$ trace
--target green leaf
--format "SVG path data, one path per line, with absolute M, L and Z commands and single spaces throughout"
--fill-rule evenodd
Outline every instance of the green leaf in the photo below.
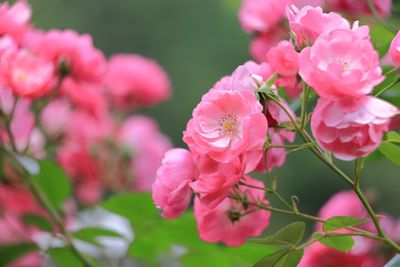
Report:
M 352 237 L 351 236 L 343 235 L 334 235 L 324 236 L 318 233 L 315 233 L 311 236 L 316 239 L 319 239 L 319 242 L 331 248 L 345 252 L 349 251 L 354 245 L 354 241 Z
M 97 228 L 93 228 L 89 227 L 91 228 L 84 228 L 72 233 L 72 237 L 73 237 L 94 245 L 101 246 L 98 241 L 97 238 L 102 236 L 111 237 L 124 238 L 120 234 L 108 229 Z
M 304 249 L 295 250 L 289 249 L 284 249 L 282 250 L 281 250 L 266 256 L 255 264 L 254 267 L 296 267 L 300 261 L 304 253 Z
M 57 248 L 51 248 L 48 252 L 50 256 L 58 266 L 59 267 L 87 267 L 87 266 L 70 248 L 64 247 L 61 247 Z M 81 254 L 85 259 L 87 261 L 94 267 L 98 267 L 99 265 L 94 259 L 84 254 Z
M 264 244 L 280 245 L 287 246 L 292 246 L 296 245 L 303 239 L 305 228 L 305 223 L 303 222 L 295 222 L 283 228 L 276 233 L 270 236 L 261 238 L 254 238 L 250 240 L 255 243 Z
M 361 219 L 349 216 L 337 216 L 330 218 L 324 223 L 323 227 L 323 231 L 326 232 L 332 231 L 340 229 L 357 225 L 367 222 L 367 220 L 365 219 Z
M 38 228 L 47 232 L 51 232 L 53 231 L 53 227 L 51 223 L 48 219 L 42 217 L 34 214 L 27 214 L 22 217 L 23 222 L 27 224 L 32 225 Z
M 400 135 L 397 133 L 393 131 L 389 132 L 388 132 L 386 136 L 386 141 L 393 143 L 400 143 Z
M 48 160 L 39 161 L 40 171 L 38 174 L 34 175 L 34 181 L 39 187 L 39 188 L 53 206 L 58 209 L 62 208 L 64 201 L 70 196 L 71 192 L 71 185 L 69 180 L 62 169 L 55 164 L 55 163 Z
M 185 267 L 200 267 L 209 266 L 228 267 L 232 266 L 232 265 L 228 257 L 226 257 L 222 251 L 216 250 L 212 246 L 208 246 L 208 249 L 206 249 L 191 251 L 183 256 L 181 259 L 181 261 Z
M 398 165 L 400 165 L 400 146 L 390 143 L 382 143 L 378 150 L 388 159 L 394 163 Z
M 30 252 L 37 250 L 37 248 L 36 244 L 32 243 L 20 243 L 20 244 L 1 246 L 0 247 L 0 266 L 6 266 L 10 263 L 19 258 Z

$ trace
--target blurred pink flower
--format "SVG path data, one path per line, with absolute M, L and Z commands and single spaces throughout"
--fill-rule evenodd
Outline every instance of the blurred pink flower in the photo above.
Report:
M 69 103 L 66 99 L 59 98 L 52 101 L 45 106 L 40 115 L 40 123 L 42 127 L 46 134 L 53 138 L 60 136 L 67 128 L 71 118 L 72 114 L 72 109 Z
M 268 51 L 280 41 L 284 39 L 288 38 L 288 34 L 286 30 L 285 30 L 280 27 L 275 27 L 275 28 L 267 32 L 258 34 L 251 40 L 250 46 L 249 51 L 250 49 L 250 55 L 258 62 L 266 62 L 267 60 L 267 55 Z
M 225 162 L 229 162 L 240 154 L 257 150 L 262 150 L 265 139 L 267 128 L 267 121 L 265 117 L 262 113 L 262 107 L 256 98 L 253 92 L 246 90 L 242 91 L 222 90 L 211 90 L 203 96 L 202 100 L 194 110 L 192 119 L 190 120 L 184 133 L 184 140 L 189 146 L 194 153 L 207 154 L 216 161 Z
M 299 69 L 298 60 L 299 56 L 291 42 L 287 41 L 281 41 L 275 46 L 270 49 L 267 55 L 268 62 L 280 75 L 287 76 L 291 76 L 296 75 Z
M 380 99 L 370 96 L 362 96 L 355 98 L 347 98 L 330 100 L 324 98 L 320 98 L 314 111 L 311 120 L 311 128 L 314 136 L 320 146 L 329 151 L 336 157 L 343 160 L 352 160 L 358 157 L 362 157 L 366 156 L 372 152 L 380 145 L 384 132 L 388 130 L 388 126 L 390 122 L 390 118 L 399 113 L 399 110 L 394 106 Z
M 335 30 L 340 29 L 350 29 L 350 25 L 348 21 L 343 18 L 338 14 L 333 12 L 327 13 L 323 13 L 322 7 L 316 7 L 306 6 L 298 10 L 295 6 L 291 6 L 286 8 L 286 14 L 289 21 L 290 30 L 295 34 L 296 40 L 299 46 L 306 44 L 308 39 L 312 44 L 321 34 L 327 34 Z
M 393 66 L 400 67 L 400 30 L 393 39 L 390 46 L 389 50 L 390 60 L 391 58 L 391 63 Z
M 200 238 L 208 242 L 222 242 L 227 245 L 232 246 L 238 246 L 244 243 L 247 238 L 260 235 L 265 228 L 269 225 L 270 211 L 260 210 L 251 205 L 246 209 L 245 209 L 240 202 L 228 198 L 222 201 L 219 205 L 214 208 L 211 208 L 204 204 L 196 197 L 194 207 L 194 211 Z M 264 198 L 264 192 L 265 191 L 241 186 L 238 190 L 250 201 L 260 201 L 267 202 Z M 246 183 L 254 186 L 263 187 L 263 183 L 246 176 L 245 181 Z M 250 213 L 241 217 L 241 214 L 251 211 L 253 211 Z
M 379 57 L 377 52 L 368 38 L 364 26 L 355 30 L 337 30 L 329 33 L 318 38 L 312 47 L 305 48 L 300 54 L 299 60 L 300 68 L 299 74 L 316 92 L 319 96 L 329 98 L 347 96 L 358 96 L 370 93 L 376 85 L 383 81 L 382 71 L 379 65 Z
M 195 177 L 195 167 L 192 154 L 187 150 L 178 148 L 174 148 L 167 151 L 157 172 L 157 177 L 152 187 L 152 194 L 154 203 L 160 208 L 162 209 L 162 216 L 171 219 L 179 216 L 186 210 L 190 203 L 192 194 L 189 184 Z
M 1 58 L 0 63 L 0 81 L 13 90 L 13 92 L 19 96 L 34 99 L 41 97 L 50 92 L 55 84 L 55 68 L 53 64 L 45 58 L 38 56 L 27 50 L 23 49 L 19 51 L 11 49 L 11 51 L 5 52 Z
M 0 36 L 9 35 L 19 42 L 23 40 L 23 36 L 29 25 L 29 21 L 31 17 L 31 8 L 26 0 L 18 0 L 14 4 L 10 6 L 8 2 L 5 2 L 0 5 Z
M 372 14 L 371 10 L 368 5 L 366 1 L 343 0 L 326 0 L 326 4 L 329 9 L 334 10 L 347 12 L 357 16 L 365 14 Z M 381 17 L 386 18 L 390 16 L 391 12 L 392 4 L 392 0 L 371 0 L 374 6 Z
M 165 135 L 161 133 L 157 124 L 154 120 L 148 117 L 139 115 L 134 115 L 125 120 L 117 135 L 117 139 L 120 145 L 126 148 L 131 154 L 131 159 L 130 170 L 132 178 L 132 189 L 139 191 L 151 191 L 156 177 L 157 170 L 161 163 L 165 153 L 172 147 L 169 139 Z
M 139 55 L 120 54 L 112 56 L 109 61 L 105 82 L 107 93 L 110 97 L 114 107 L 123 110 L 127 110 L 143 106 L 150 106 L 166 100 L 171 96 L 171 85 L 167 74 L 155 61 L 143 57 Z

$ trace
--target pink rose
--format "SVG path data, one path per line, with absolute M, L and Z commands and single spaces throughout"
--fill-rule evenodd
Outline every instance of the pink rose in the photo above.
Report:
M 337 30 L 318 38 L 312 47 L 305 48 L 300 54 L 299 61 L 300 69 L 299 73 L 303 80 L 313 87 L 319 96 L 329 98 L 347 96 L 358 96 L 370 93 L 374 87 L 383 80 L 382 71 L 379 65 L 379 57 L 372 44 L 366 36 L 366 27 L 361 27 L 354 30 Z
M 239 12 L 239 20 L 243 29 L 247 32 L 266 32 L 275 27 L 284 16 L 285 7 L 289 2 L 289 0 L 274 1 L 266 0 L 243 0 Z
M 343 18 L 338 14 L 333 12 L 325 13 L 324 14 L 321 7 L 316 7 L 306 6 L 299 10 L 295 6 L 291 6 L 286 8 L 286 14 L 289 21 L 290 30 L 295 34 L 298 45 L 305 44 L 309 40 L 312 44 L 321 34 L 327 34 L 335 30 L 340 29 L 350 29 L 350 25 L 348 21 Z
M 27 50 L 22 50 L 18 51 L 14 50 L 5 53 L 1 58 L 0 65 L 0 78 L 2 82 L 14 91 L 14 93 L 20 96 L 33 99 L 38 98 L 50 92 L 55 84 L 55 69 L 53 64 L 46 59 L 33 54 Z
M 193 118 L 190 120 L 184 133 L 184 141 L 188 144 L 192 151 L 202 154 L 207 154 L 215 160 L 222 162 L 229 162 L 242 153 L 258 150 L 262 150 L 267 130 L 267 121 L 265 117 L 262 113 L 262 107 L 256 98 L 253 92 L 246 90 L 242 91 L 222 90 L 211 90 L 203 96 L 202 100 L 193 111 Z
M 227 245 L 232 246 L 238 246 L 244 243 L 248 237 L 252 237 L 260 235 L 262 231 L 269 225 L 270 211 L 259 210 L 251 204 L 246 210 L 240 202 L 230 199 L 226 199 L 214 208 L 211 208 L 206 205 L 202 204 L 200 200 L 196 198 L 194 206 L 194 212 L 197 223 L 197 227 L 199 232 L 200 238 L 208 242 L 222 242 Z M 264 199 L 264 191 L 241 186 L 238 190 L 251 201 L 263 201 L 267 203 Z M 246 183 L 256 186 L 263 187 L 263 183 L 246 176 L 245 179 Z M 248 215 L 239 216 L 247 211 Z
M 326 3 L 327 7 L 332 10 L 344 11 L 357 16 L 365 14 L 372 14 L 371 10 L 368 5 L 366 1 L 343 0 L 327 0 Z M 392 0 L 372 0 L 372 2 L 381 17 L 386 18 L 390 16 L 391 12 L 392 4 Z
M 389 49 L 389 53 L 391 61 L 392 64 L 397 67 L 400 67 L 400 31 L 399 31 L 392 41 Z
M 59 98 L 52 101 L 45 106 L 40 115 L 40 122 L 42 127 L 46 134 L 54 138 L 60 136 L 67 128 L 72 115 L 72 109 L 69 103 L 66 99 Z
M 37 33 L 33 41 L 30 42 L 31 47 L 34 51 L 47 58 L 53 61 L 54 64 L 59 67 L 61 62 L 65 61 L 68 71 L 68 76 L 78 81 L 93 83 L 98 83 L 102 82 L 105 71 L 106 62 L 103 53 L 94 47 L 91 36 L 86 34 L 80 35 L 72 30 L 66 30 L 62 31 L 58 30 L 52 30 L 46 33 Z
M 115 55 L 110 58 L 106 75 L 105 81 L 107 92 L 111 96 L 111 101 L 116 108 L 124 110 L 127 110 L 143 106 L 150 106 L 166 100 L 171 96 L 171 85 L 167 73 L 155 61 L 143 57 L 139 55 L 119 54 L 121 55 Z
M 268 51 L 280 41 L 284 39 L 288 38 L 288 34 L 286 30 L 285 30 L 280 27 L 275 27 L 275 28 L 267 32 L 258 34 L 251 40 L 249 51 L 250 51 L 250 55 L 258 62 L 266 62 L 267 60 L 267 55 Z
M 311 120 L 311 129 L 319 145 L 323 148 L 331 152 L 338 158 L 344 160 L 352 160 L 358 157 L 362 157 L 366 156 L 372 152 L 380 145 L 384 132 L 388 130 L 388 126 L 390 122 L 390 118 L 399 113 L 398 109 L 385 101 L 369 96 L 363 96 L 356 98 L 347 98 L 331 100 L 323 98 L 320 98 L 314 111 Z
M 280 74 L 284 76 L 292 76 L 297 74 L 299 68 L 298 59 L 299 56 L 291 42 L 287 41 L 281 41 L 275 47 L 271 48 L 267 55 L 268 63 Z
M 161 163 L 165 153 L 171 148 L 171 142 L 165 135 L 160 132 L 158 125 L 154 120 L 148 117 L 139 115 L 135 115 L 126 119 L 118 131 L 116 139 L 119 145 L 123 147 L 131 153 L 130 173 L 133 179 L 132 189 L 139 191 L 151 191 L 152 187 L 157 175 L 157 170 Z
M 0 35 L 10 35 L 19 42 L 23 40 L 23 35 L 28 27 L 28 24 L 31 17 L 31 8 L 26 0 L 20 0 L 15 2 L 11 7 L 8 2 L 4 2 L 4 3 L 0 5 Z
M 177 217 L 183 213 L 187 208 L 189 206 L 192 194 L 189 184 L 195 177 L 195 168 L 192 155 L 188 150 L 176 148 L 167 151 L 161 164 L 157 172 L 157 177 L 152 187 L 152 191 L 154 203 L 160 208 L 162 209 L 162 216 L 171 219 Z

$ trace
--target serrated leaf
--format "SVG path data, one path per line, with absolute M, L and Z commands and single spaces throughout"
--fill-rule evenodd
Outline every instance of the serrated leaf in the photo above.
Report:
M 346 252 L 350 250 L 354 245 L 354 240 L 351 236 L 343 235 L 334 235 L 324 236 L 318 233 L 315 233 L 311 236 L 316 239 L 319 239 L 319 242 L 331 248 L 341 251 Z
M 44 160 L 39 162 L 40 169 L 39 173 L 33 176 L 34 181 L 38 185 L 40 190 L 45 196 L 48 200 L 55 208 L 60 209 L 66 199 L 70 196 L 71 192 L 71 185 L 69 180 L 64 171 L 53 162 L 48 160 Z
M 34 226 L 42 230 L 47 232 L 51 232 L 53 231 L 53 227 L 51 223 L 48 219 L 42 217 L 34 214 L 27 214 L 22 217 L 23 222 L 30 225 Z
M 255 238 L 251 239 L 251 241 L 256 243 L 263 244 L 267 244 L 287 246 L 294 246 L 298 244 L 303 238 L 305 229 L 305 223 L 303 222 L 295 222 L 283 228 L 276 233 L 270 236 L 261 238 Z
M 394 163 L 398 165 L 400 165 L 400 146 L 398 146 L 392 143 L 382 143 L 378 149 L 385 157 Z
M 357 225 L 367 222 L 367 220 L 365 219 L 361 219 L 349 216 L 337 216 L 330 218 L 324 223 L 323 227 L 323 231 L 326 232 L 332 231 L 340 229 Z
M 21 257 L 30 252 L 34 251 L 38 249 L 37 245 L 33 243 L 19 243 L 21 244 L 8 245 L 4 246 L 0 246 L 0 266 L 6 266 L 11 263 L 15 260 Z
M 101 246 L 98 241 L 98 237 L 109 237 L 124 238 L 120 234 L 114 231 L 108 229 L 89 227 L 91 228 L 84 228 L 72 233 L 72 237 L 86 242 L 94 245 Z

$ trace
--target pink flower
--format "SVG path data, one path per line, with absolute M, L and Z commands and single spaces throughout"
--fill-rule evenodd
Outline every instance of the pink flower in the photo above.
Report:
M 143 57 L 139 55 L 120 54 L 111 57 L 108 66 L 108 70 L 106 75 L 105 82 L 107 88 L 107 92 L 110 96 L 113 104 L 117 109 L 127 110 L 143 106 L 150 106 L 166 100 L 171 96 L 171 85 L 167 74 L 155 61 Z
M 292 4 L 296 6 L 297 7 L 301 8 L 305 6 L 309 6 L 318 7 L 318 6 L 323 7 L 324 5 L 324 0 L 292 0 Z
M 280 41 L 278 45 L 270 49 L 267 55 L 268 63 L 280 74 L 284 76 L 289 76 L 296 75 L 298 71 L 299 67 L 298 62 L 298 54 L 290 41 Z
M 345 11 L 355 15 L 372 14 L 371 10 L 368 5 L 366 1 L 343 0 L 327 0 L 326 3 L 327 7 L 332 10 Z M 386 18 L 390 16 L 391 12 L 392 4 L 392 0 L 372 0 L 373 5 L 374 5 L 381 17 Z
M 384 264 L 381 258 L 371 253 L 355 254 L 342 252 L 328 247 L 318 242 L 311 245 L 305 249 L 305 253 L 298 266 L 301 267 L 336 267 L 340 266 L 363 267 L 374 267 L 383 266 Z
M 21 41 L 24 33 L 28 27 L 28 25 L 31 15 L 31 9 L 27 1 L 23 0 L 19 0 L 14 4 L 11 7 L 8 2 L 6 2 L 0 5 L 0 35 L 8 35 L 12 36 L 15 40 Z
M 98 83 L 102 81 L 105 71 L 106 62 L 103 53 L 94 47 L 91 36 L 86 34 L 80 35 L 72 30 L 66 30 L 62 31 L 58 30 L 52 30 L 46 33 L 38 33 L 31 44 L 34 51 L 44 56 L 53 61 L 54 64 L 59 67 L 62 61 L 64 61 L 68 70 L 68 76 L 78 81 L 93 83 Z
M 320 7 L 316 7 L 306 6 L 299 10 L 295 6 L 291 6 L 286 8 L 286 14 L 288 18 L 289 22 L 290 30 L 295 34 L 297 42 L 299 46 L 306 43 L 308 39 L 312 43 L 314 43 L 318 36 L 329 33 L 335 30 L 340 29 L 351 29 L 348 21 L 343 18 L 338 14 L 333 12 L 327 13 L 323 13 L 322 8 Z
M 366 156 L 372 152 L 380 145 L 384 132 L 388 130 L 388 126 L 390 122 L 390 118 L 399 113 L 398 109 L 385 101 L 369 96 L 363 96 L 356 98 L 347 98 L 331 100 L 323 98 L 320 98 L 314 111 L 311 120 L 311 129 L 319 145 L 323 148 L 331 152 L 338 158 L 344 160 L 352 160 L 358 157 L 362 157 Z
M 389 49 L 389 53 L 391 61 L 392 64 L 397 67 L 400 67 L 400 31 L 399 31 L 392 41 Z
M 171 219 L 177 217 L 183 213 L 187 208 L 189 206 L 192 194 L 189 184 L 195 177 L 195 167 L 192 155 L 188 150 L 176 148 L 167 151 L 162 162 L 162 163 L 157 172 L 157 177 L 152 187 L 153 200 L 158 207 L 162 209 L 162 216 Z
M 269 224 L 270 212 L 263 210 L 257 210 L 257 208 L 251 205 L 246 210 L 241 203 L 231 199 L 226 199 L 214 208 L 210 208 L 206 205 L 203 205 L 200 200 L 196 198 L 194 206 L 194 212 L 198 227 L 200 238 L 208 242 L 222 242 L 227 245 L 232 246 L 238 246 L 244 243 L 248 237 L 252 237 L 260 235 L 262 232 Z M 238 190 L 251 201 L 263 201 L 267 203 L 264 199 L 264 191 L 241 186 Z M 246 183 L 256 186 L 263 187 L 263 183 L 246 176 Z M 240 216 L 242 213 L 253 211 L 245 216 Z
M 211 90 L 203 96 L 202 100 L 194 110 L 192 119 L 190 120 L 184 133 L 184 141 L 188 144 L 192 151 L 202 154 L 207 154 L 215 160 L 222 162 L 229 162 L 242 153 L 258 150 L 262 150 L 267 130 L 267 121 L 265 117 L 262 113 L 262 107 L 256 98 L 253 92 L 246 90 L 241 91 L 223 90 Z
M 168 138 L 160 132 L 159 128 L 156 122 L 150 118 L 144 116 L 136 115 L 128 118 L 124 122 L 117 134 L 117 142 L 131 153 L 130 173 L 133 179 L 132 188 L 139 191 L 151 191 L 152 187 L 157 175 L 157 170 L 161 163 L 165 153 L 171 148 L 171 144 Z
M 250 55 L 258 62 L 266 62 L 267 60 L 267 55 L 268 51 L 280 41 L 287 38 L 288 34 L 286 30 L 284 30 L 280 27 L 275 27 L 275 28 L 267 32 L 256 35 L 251 41 L 249 51 L 250 49 Z
M 22 50 L 18 51 L 11 51 L 3 55 L 0 62 L 0 73 L 2 82 L 14 91 L 14 93 L 20 96 L 33 99 L 38 98 L 50 92 L 55 84 L 55 69 L 53 64 L 46 59 L 33 54 L 27 50 Z
M 14 39 L 7 35 L 6 36 L 0 37 L 0 58 L 7 52 L 12 51 L 16 51 L 18 48 L 18 46 Z
M 67 128 L 72 114 L 72 110 L 70 104 L 64 99 L 60 98 L 52 101 L 45 106 L 40 115 L 40 122 L 42 127 L 46 134 L 54 138 L 62 134 Z
M 287 0 L 276 1 L 264 0 L 243 0 L 239 12 L 239 18 L 242 28 L 247 32 L 266 32 L 275 27 L 284 16 L 285 6 L 290 2 Z
M 305 48 L 300 54 L 299 61 L 300 68 L 299 75 L 311 86 L 312 86 L 319 96 L 329 98 L 333 97 L 352 96 L 358 96 L 370 93 L 375 85 L 379 84 L 384 78 L 380 67 L 378 54 L 374 49 L 372 43 L 365 37 L 365 33 L 366 28 L 362 27 L 355 30 L 337 30 L 318 38 L 312 47 Z

